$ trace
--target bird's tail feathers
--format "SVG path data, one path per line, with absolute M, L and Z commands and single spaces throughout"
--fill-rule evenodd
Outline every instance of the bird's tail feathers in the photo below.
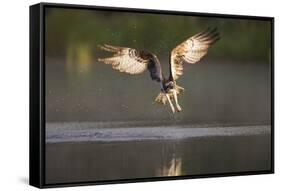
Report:
M 184 92 L 184 88 L 180 86 L 176 85 L 175 84 L 175 88 L 178 95 L 179 94 L 183 92 Z
M 167 99 L 167 98 L 163 92 L 160 92 L 156 98 L 155 97 L 155 102 L 165 105 L 166 105 Z
M 165 105 L 166 105 L 166 104 L 168 100 L 165 94 L 166 93 L 160 92 L 156 98 L 155 97 L 155 102 Z M 184 88 L 180 86 L 176 85 L 175 84 L 175 88 L 177 95 L 178 95 L 184 91 Z M 167 94 L 170 98 L 172 100 L 174 99 L 172 91 L 169 91 Z

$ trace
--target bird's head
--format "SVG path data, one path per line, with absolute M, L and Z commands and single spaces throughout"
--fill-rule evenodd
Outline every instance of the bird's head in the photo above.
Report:
M 170 80 L 164 80 L 163 83 L 162 88 L 163 86 L 163 90 L 166 92 L 169 92 L 169 90 L 174 88 L 174 82 Z

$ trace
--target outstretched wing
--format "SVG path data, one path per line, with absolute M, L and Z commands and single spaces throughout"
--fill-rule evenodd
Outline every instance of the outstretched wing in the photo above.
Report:
M 106 51 L 113 52 L 114 54 L 113 56 L 106 58 L 100 58 L 97 60 L 106 63 L 104 64 L 108 64 L 112 65 L 113 69 L 133 75 L 140 74 L 144 72 L 147 68 L 150 72 L 150 73 L 152 80 L 161 81 L 162 77 L 161 66 L 156 56 L 153 54 L 147 51 L 142 50 L 138 50 L 131 48 L 114 46 L 105 44 L 101 46 L 98 47 Z
M 208 29 L 193 36 L 184 41 L 171 51 L 170 60 L 170 75 L 169 79 L 174 81 L 178 79 L 183 73 L 183 63 L 187 63 L 192 64 L 198 63 L 204 55 L 206 55 L 209 47 L 213 44 L 220 39 L 219 34 L 216 28 L 214 29 Z

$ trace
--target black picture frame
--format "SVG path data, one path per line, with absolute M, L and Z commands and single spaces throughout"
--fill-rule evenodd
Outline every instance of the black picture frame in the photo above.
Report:
M 181 179 L 218 177 L 235 176 L 247 175 L 266 174 L 274 173 L 274 17 L 265 17 L 241 15 L 215 14 L 211 13 L 202 13 L 160 10 L 111 7 L 80 5 L 67 4 L 45 3 L 40 3 L 35 5 L 30 6 L 30 117 L 29 162 L 29 181 L 30 185 L 40 188 L 46 188 L 72 186 L 105 184 L 120 183 L 143 182 L 150 181 L 161 181 Z M 45 23 L 45 7 L 66 8 L 77 9 L 100 10 L 109 11 L 132 12 L 148 13 L 159 14 L 176 15 L 195 16 L 217 18 L 226 18 L 256 20 L 263 20 L 271 22 L 271 59 L 272 63 L 271 70 L 271 169 L 263 171 L 237 172 L 197 175 L 192 175 L 169 177 L 153 177 L 133 179 L 111 180 L 61 183 L 51 184 L 46 184 L 45 180 L 45 103 Z

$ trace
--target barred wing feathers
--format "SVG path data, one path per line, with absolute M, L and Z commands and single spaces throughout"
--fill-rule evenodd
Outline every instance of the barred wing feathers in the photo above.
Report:
M 147 68 L 150 71 L 151 77 L 154 80 L 160 81 L 162 79 L 162 75 L 160 63 L 155 55 L 147 51 L 143 50 L 138 50 L 131 48 L 114 46 L 105 44 L 101 46 L 98 46 L 103 50 L 114 53 L 114 55 L 110 57 L 106 58 L 99 58 L 98 61 L 103 62 L 106 64 L 108 64 L 112 65 L 112 68 L 121 72 L 127 73 L 133 75 L 140 74 L 144 72 Z
M 208 29 L 193 36 L 184 41 L 171 51 L 170 60 L 170 79 L 175 81 L 176 80 L 183 74 L 183 63 L 187 63 L 192 64 L 198 63 L 207 53 L 210 46 L 220 39 L 219 34 L 216 28 L 214 29 Z

